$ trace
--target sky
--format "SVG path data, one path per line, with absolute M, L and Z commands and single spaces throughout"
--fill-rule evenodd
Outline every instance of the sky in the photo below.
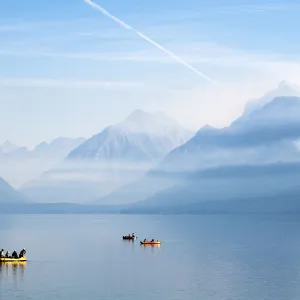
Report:
M 198 70 L 219 83 L 214 84 L 198 75 L 146 41 L 132 31 L 128 31 L 81 0 L 12 0 L 0 2 L 0 143 L 9 140 L 19 145 L 32 147 L 42 141 L 49 141 L 59 136 L 78 137 L 89 137 L 102 130 L 105 126 L 119 122 L 137 108 L 150 112 L 163 111 L 189 129 L 197 129 L 206 124 L 220 127 L 225 126 L 242 113 L 244 105 L 248 100 L 262 96 L 265 92 L 276 87 L 284 79 L 300 85 L 300 18 L 300 1 L 258 0 L 247 1 L 239 0 L 154 0 L 150 1 L 126 0 L 93 0 L 108 11 L 177 55 Z

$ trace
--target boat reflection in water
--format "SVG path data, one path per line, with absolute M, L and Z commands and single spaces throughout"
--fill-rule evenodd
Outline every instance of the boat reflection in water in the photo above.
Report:
M 151 253 L 157 253 L 158 250 L 159 252 L 161 248 L 160 246 L 162 245 L 158 244 L 140 244 L 140 247 L 147 249 L 149 249 Z
M 26 262 L 8 262 L 4 263 L 0 263 L 0 280 L 11 278 L 15 279 L 13 280 L 15 281 L 19 279 L 23 280 L 25 274 L 26 266 Z

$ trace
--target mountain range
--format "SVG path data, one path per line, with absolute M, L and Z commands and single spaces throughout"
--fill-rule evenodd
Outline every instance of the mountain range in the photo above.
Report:
M 57 202 L 62 201 L 76 203 L 85 203 L 96 199 L 106 194 L 110 193 L 116 189 L 139 178 L 163 159 L 170 151 L 184 143 L 194 134 L 186 129 L 173 120 L 162 113 L 149 114 L 140 110 L 136 110 L 127 117 L 124 121 L 106 128 L 86 141 L 69 153 L 63 163 L 43 174 L 39 178 L 24 185 L 21 190 L 25 195 L 38 202 Z
M 181 170 L 205 168 L 218 165 L 244 163 L 266 163 L 280 160 L 284 161 L 298 159 L 300 154 L 295 146 L 295 142 L 300 136 L 300 98 L 294 97 L 278 97 L 261 108 L 252 112 L 251 114 L 241 117 L 235 121 L 228 127 L 220 129 L 208 128 L 206 127 L 199 130 L 196 135 L 185 144 L 175 149 L 165 158 L 159 169 L 167 170 L 171 170 L 175 168 Z
M 19 147 L 9 141 L 8 140 L 6 141 L 1 145 L 0 146 L 0 154 L 6 154 L 11 152 L 18 148 Z
M 125 199 L 130 199 L 134 202 L 138 202 L 136 209 L 146 208 L 150 206 L 157 207 L 177 205 L 181 207 L 195 202 L 229 200 L 241 199 L 247 197 L 266 197 L 298 189 L 300 153 L 297 142 L 300 138 L 300 98 L 294 97 L 278 97 L 259 108 L 242 116 L 226 128 L 218 129 L 206 126 L 198 131 L 195 136 L 186 143 L 170 152 L 166 157 L 157 167 L 146 174 L 143 178 L 120 189 L 102 199 L 103 203 L 114 202 L 124 203 Z M 249 178 L 249 174 L 255 170 L 256 176 Z M 265 172 L 273 167 L 276 172 Z M 236 176 L 231 176 L 234 169 Z
M 299 90 L 283 81 L 277 88 L 262 97 L 247 104 L 243 114 L 228 126 L 223 128 L 215 128 L 208 125 L 201 128 L 195 133 L 184 128 L 175 121 L 161 113 L 152 114 L 136 110 L 121 122 L 107 127 L 87 140 L 76 140 L 77 145 L 65 143 L 59 140 L 51 146 L 43 143 L 31 151 L 7 142 L 0 148 L 0 157 L 18 157 L 15 161 L 21 162 L 20 167 L 24 165 L 21 159 L 23 153 L 26 158 L 30 156 L 53 161 L 50 157 L 56 157 L 56 162 L 39 176 L 23 185 L 19 191 L 27 198 L 39 203 L 38 208 L 46 211 L 99 212 L 150 213 L 206 213 L 273 212 L 300 212 L 300 206 L 298 200 L 300 196 L 300 187 L 298 180 L 300 173 L 300 105 Z M 61 145 L 69 144 L 69 149 L 63 153 Z M 49 203 L 43 208 L 39 207 L 44 203 Z M 58 210 L 55 203 L 67 203 L 60 204 Z
M 65 138 L 61 137 L 55 139 L 49 143 L 43 142 L 37 145 L 34 149 L 30 150 L 26 147 L 17 146 L 7 140 L 0 148 L 0 175 L 13 186 L 17 188 L 23 184 L 37 177 L 54 166 L 66 157 L 68 153 L 86 140 L 83 138 Z

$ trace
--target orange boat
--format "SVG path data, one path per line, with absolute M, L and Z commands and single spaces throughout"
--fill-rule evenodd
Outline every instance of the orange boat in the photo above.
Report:
M 143 245 L 160 245 L 161 243 L 161 241 L 140 241 L 140 244 Z

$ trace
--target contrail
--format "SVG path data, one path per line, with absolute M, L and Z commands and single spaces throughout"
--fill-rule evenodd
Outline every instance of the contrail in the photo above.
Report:
M 142 33 L 131 26 L 127 24 L 115 16 L 111 14 L 106 10 L 99 5 L 95 3 L 90 0 L 84 0 L 84 2 L 93 8 L 97 10 L 103 14 L 107 16 L 120 25 L 126 29 L 134 32 L 143 39 L 150 43 L 171 57 L 175 60 L 188 68 L 205 79 L 215 84 L 217 84 L 217 82 L 212 79 L 208 76 L 199 71 L 188 63 L 164 47 L 148 37 Z

